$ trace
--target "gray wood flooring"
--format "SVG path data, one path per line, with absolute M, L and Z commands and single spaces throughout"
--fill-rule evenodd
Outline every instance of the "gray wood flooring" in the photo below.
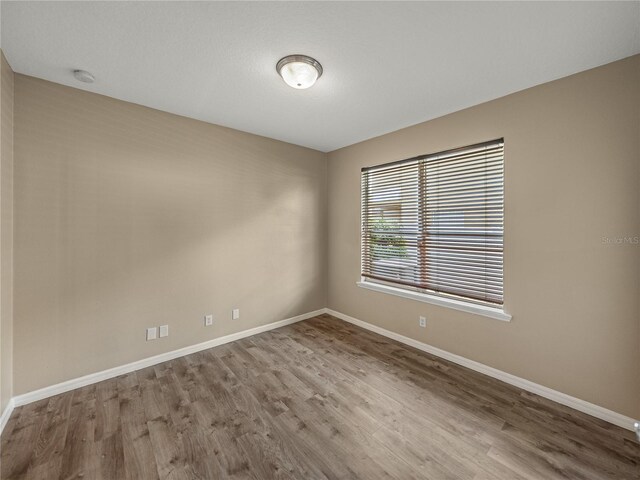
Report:
M 466 479 L 470 480 L 521 479 L 640 479 L 640 446 L 630 432 L 325 315 L 289 326 L 231 343 L 17 408 L 11 417 L 1 437 L 1 479 L 337 479 Z

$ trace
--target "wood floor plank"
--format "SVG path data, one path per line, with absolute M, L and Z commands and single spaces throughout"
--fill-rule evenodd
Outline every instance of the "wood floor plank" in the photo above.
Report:
M 640 446 L 632 433 L 499 381 L 325 315 L 163 363 L 15 409 L 0 439 L 0 479 L 188 480 L 355 479 L 557 480 L 640 480 Z
M 68 479 L 77 478 L 92 478 L 97 467 L 96 457 L 92 455 L 95 426 L 95 399 L 89 393 L 85 394 L 79 389 L 73 399 L 68 421 L 67 433 L 62 451 L 62 464 L 60 478 Z
M 145 411 L 138 386 L 119 391 L 122 439 L 123 443 L 125 479 L 130 480 L 155 480 L 159 478 L 155 459 L 149 433 Z
M 147 421 L 147 425 L 149 430 L 149 437 L 152 445 L 159 477 L 163 479 L 178 479 L 187 478 L 186 461 L 181 440 L 177 431 L 173 426 L 170 417 L 160 416 Z
M 96 430 L 94 434 L 95 441 L 98 442 L 106 438 L 110 438 L 113 434 L 119 430 L 120 424 L 120 404 L 118 396 L 118 379 L 110 379 L 96 385 Z
M 67 434 L 68 428 L 71 423 L 70 418 L 72 402 L 72 396 L 68 395 L 59 395 L 51 398 L 47 408 L 47 414 L 44 420 L 34 447 L 32 456 L 30 469 L 36 470 L 40 465 L 45 464 L 51 465 L 60 455 L 66 444 Z
M 19 427 L 15 426 L 11 433 L 11 437 L 3 446 L 1 465 L 1 473 L 2 479 L 11 479 L 28 478 L 27 473 L 34 453 L 34 449 L 42 424 L 38 422 L 33 422 Z
M 95 450 L 95 455 L 100 467 L 96 471 L 96 477 L 103 480 L 114 479 L 120 479 L 125 478 L 124 463 L 123 438 L 119 426 L 109 437 L 103 437 L 96 443 Z

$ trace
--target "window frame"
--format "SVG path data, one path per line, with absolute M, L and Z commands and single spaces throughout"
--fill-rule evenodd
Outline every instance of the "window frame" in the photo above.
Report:
M 360 179 L 361 194 L 360 219 L 360 272 L 364 272 L 364 248 L 371 248 L 365 246 L 363 242 L 363 230 L 365 210 L 364 202 L 369 200 L 363 198 L 362 191 L 364 187 L 364 172 L 371 169 L 421 161 L 430 158 L 466 150 L 483 145 L 502 143 L 503 149 L 502 167 L 503 183 L 502 201 L 503 205 L 502 238 L 502 258 L 503 266 L 502 275 L 503 303 L 493 305 L 489 303 L 444 292 L 439 292 L 411 285 L 405 285 L 386 280 L 367 277 L 361 274 L 360 280 L 356 282 L 356 286 L 377 292 L 389 294 L 488 317 L 503 321 L 510 321 L 513 317 L 505 311 L 504 272 L 504 261 L 505 255 L 504 242 L 506 218 L 504 204 L 505 194 L 504 187 L 505 183 L 504 144 L 504 138 L 498 138 L 490 141 L 478 143 L 434 153 L 426 154 L 402 160 L 369 166 L 362 168 Z M 419 179 L 418 190 L 424 187 Z M 421 232 L 424 225 L 420 225 Z

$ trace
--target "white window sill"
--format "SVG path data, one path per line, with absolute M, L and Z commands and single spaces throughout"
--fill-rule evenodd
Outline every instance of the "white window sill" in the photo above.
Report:
M 513 316 L 498 308 L 475 304 L 428 294 L 425 293 L 415 292 L 391 286 L 364 281 L 360 281 L 356 284 L 362 288 L 415 300 L 436 305 L 450 308 L 495 319 L 509 322 Z

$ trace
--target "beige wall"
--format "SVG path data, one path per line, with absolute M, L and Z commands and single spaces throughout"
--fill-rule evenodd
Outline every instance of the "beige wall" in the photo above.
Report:
M 346 314 L 630 416 L 640 419 L 640 245 L 612 246 L 603 244 L 603 237 L 640 237 L 640 56 L 635 56 L 364 142 L 329 154 L 329 307 Z M 505 306 L 514 319 L 508 323 L 358 288 L 359 262 L 360 168 L 492 139 L 505 137 Z M 427 329 L 418 328 L 418 314 L 428 315 Z
M 20 75 L 15 75 L 15 190 L 14 395 L 174 349 L 327 306 L 344 313 L 636 418 L 640 413 L 640 245 L 605 245 L 601 239 L 640 236 L 640 55 L 329 153 L 327 176 L 326 154 L 180 117 Z M 356 288 L 359 277 L 360 168 L 504 136 L 506 164 L 505 303 L 514 320 L 509 323 Z M 144 328 L 169 323 L 170 337 L 145 343 Z M 5 378 L 6 329 L 2 324 L 2 385 Z M 202 315 L 214 312 L 215 327 L 202 327 Z M 429 316 L 426 330 L 416 326 L 419 313 Z M 5 157 L 3 152 L 2 200 L 6 200 Z M 241 308 L 241 320 L 230 321 L 231 308 Z M 3 226 L 10 220 L 2 203 Z
M 312 150 L 157 111 L 21 75 L 15 75 L 15 276 L 14 395 L 228 334 L 322 308 L 326 306 L 326 155 Z M 170 337 L 146 342 L 145 327 L 170 324 Z M 215 314 L 214 327 L 203 327 L 204 314 Z M 231 321 L 231 308 L 241 308 L 241 319 Z
M 14 92 L 14 73 L 0 51 L 0 413 L 3 412 L 13 394 L 12 388 L 13 368 L 12 364 L 13 356 L 13 300 L 12 296 L 13 276 L 13 114 Z

